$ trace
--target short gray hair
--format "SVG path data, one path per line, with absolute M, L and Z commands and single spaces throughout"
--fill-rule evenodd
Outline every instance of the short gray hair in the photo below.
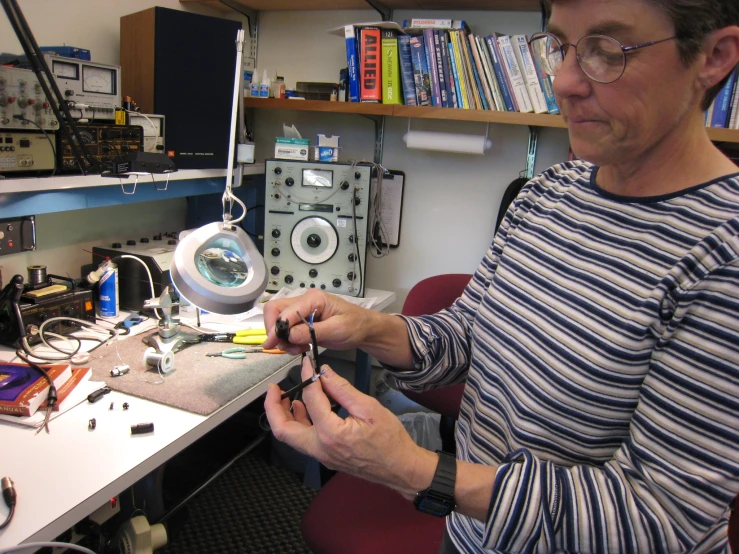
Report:
M 672 21 L 675 28 L 676 40 L 682 62 L 688 67 L 697 57 L 702 47 L 704 39 L 713 31 L 730 26 L 739 25 L 739 0 L 644 0 L 652 3 L 665 12 Z M 730 77 L 730 73 L 723 80 L 706 91 L 703 99 L 702 108 L 706 111 Z M 551 14 L 551 8 L 555 0 L 540 0 L 542 11 L 547 20 Z

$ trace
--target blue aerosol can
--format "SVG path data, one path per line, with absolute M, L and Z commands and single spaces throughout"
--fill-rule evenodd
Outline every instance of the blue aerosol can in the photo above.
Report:
M 117 265 L 109 261 L 99 268 L 103 270 L 98 286 L 99 292 L 99 315 L 102 317 L 117 317 L 119 308 L 118 283 L 118 270 Z

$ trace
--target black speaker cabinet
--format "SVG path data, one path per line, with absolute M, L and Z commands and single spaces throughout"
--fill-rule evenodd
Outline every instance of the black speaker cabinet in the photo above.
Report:
M 166 150 L 179 169 L 225 168 L 227 161 L 236 56 L 235 40 L 242 23 L 230 20 L 159 7 L 155 7 L 121 17 L 120 23 L 120 52 L 122 92 L 123 96 L 131 96 L 144 113 L 160 114 L 166 117 Z

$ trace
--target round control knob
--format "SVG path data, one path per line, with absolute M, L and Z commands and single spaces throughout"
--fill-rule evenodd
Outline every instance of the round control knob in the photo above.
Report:
M 275 174 L 279 175 L 283 172 L 282 171 L 281 167 L 275 167 L 274 172 Z
M 276 257 L 280 255 L 280 249 L 278 248 L 273 248 L 271 251 L 272 256 Z
M 355 235 L 353 234 L 349 236 L 349 241 L 350 243 L 354 243 L 355 241 Z
M 27 105 L 31 106 L 36 104 L 36 100 L 35 99 L 29 98 L 27 101 Z
M 37 314 L 36 319 L 41 322 L 45 321 L 48 317 L 49 316 L 45 313 L 41 312 Z
M 74 315 L 74 311 L 72 307 L 70 306 L 65 306 L 62 310 L 62 314 L 65 316 L 72 316 Z
M 21 97 L 18 102 L 18 106 L 21 108 L 25 108 L 28 104 L 29 100 L 24 97 Z
M 302 282 L 298 285 L 302 288 L 305 288 L 305 283 L 302 283 Z
M 281 235 L 281 233 L 279 229 L 273 229 L 271 233 L 272 237 L 275 238 L 279 238 Z
M 115 243 L 112 243 L 111 247 L 117 249 L 122 248 L 122 247 L 121 243 L 117 242 L 113 242 Z
M 162 240 L 162 236 L 161 234 L 157 234 L 152 237 L 154 241 Z
M 310 288 L 315 288 L 315 284 L 313 283 L 311 283 L 310 286 Z
M 274 195 L 273 193 L 273 197 L 275 200 L 279 200 L 281 196 L 280 195 L 279 193 L 275 193 Z
M 332 280 L 332 284 L 334 288 L 338 288 L 341 287 L 341 280 L 337 279 Z
M 354 174 L 355 179 L 360 179 L 361 177 L 361 173 L 358 171 L 357 170 Z
M 285 276 L 284 280 L 286 284 L 292 284 L 294 280 L 293 276 L 289 275 Z
M 357 206 L 361 204 L 361 199 L 357 196 L 354 197 L 354 202 L 355 206 Z
M 131 246 L 136 245 L 136 241 L 131 239 L 130 239 L 125 243 L 129 246 Z
M 68 97 L 74 96 L 74 91 L 70 89 L 68 89 L 64 91 L 65 96 L 70 96 Z
M 285 179 L 285 183 L 288 187 L 292 187 L 293 186 L 295 182 L 293 178 L 291 177 L 289 177 Z
M 50 107 L 50 103 L 45 101 L 42 105 L 43 109 L 49 109 Z
M 343 190 L 347 190 L 349 187 L 350 186 L 348 181 L 342 181 L 340 184 L 340 188 Z
M 349 262 L 354 262 L 355 260 L 355 256 L 352 252 L 352 254 L 349 254 L 348 257 Z
M 144 237 L 140 239 L 140 242 L 145 244 L 148 243 L 149 243 L 149 239 L 145 237 Z
M 39 331 L 39 327 L 37 325 L 33 324 L 28 324 L 26 327 L 26 331 L 28 335 L 34 336 L 38 335 Z
M 309 271 L 309 275 L 312 279 L 313 278 L 317 277 L 318 273 L 316 269 L 310 269 Z
M 7 103 L 10 104 L 14 103 L 16 100 L 16 98 L 12 96 L 9 96 L 7 99 Z
M 271 274 L 273 275 L 277 275 L 281 272 L 280 271 L 279 267 L 275 266 L 271 266 L 273 267 L 270 270 Z
M 350 272 L 347 274 L 347 278 L 349 281 L 353 281 L 355 279 L 355 275 L 354 272 Z
M 326 289 L 326 285 L 325 284 L 321 284 L 320 287 L 323 291 L 324 290 Z
M 175 239 L 169 239 L 167 243 L 169 245 L 175 245 L 177 244 L 177 240 Z
M 321 243 L 321 237 L 315 234 L 310 234 L 312 235 L 309 235 L 306 241 L 308 246 L 312 248 L 317 248 Z

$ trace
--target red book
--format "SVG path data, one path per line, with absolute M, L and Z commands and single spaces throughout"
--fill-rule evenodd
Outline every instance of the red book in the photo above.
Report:
M 0 413 L 21 416 L 29 416 L 34 414 L 40 405 L 46 398 L 50 387 L 46 378 L 30 366 L 20 363 L 0 362 Z M 72 368 L 67 364 L 41 365 L 49 374 L 58 390 L 72 375 Z
M 360 54 L 360 102 L 379 102 L 382 100 L 381 57 L 381 33 L 379 28 L 373 27 L 364 27 L 360 29 L 360 40 L 359 44 Z
M 76 367 L 72 369 L 72 376 L 63 384 L 57 389 L 58 400 L 53 409 L 53 411 L 59 411 L 62 404 L 76 386 L 90 374 L 91 370 L 89 367 Z M 45 399 L 39 407 L 42 410 L 46 410 L 47 402 Z

